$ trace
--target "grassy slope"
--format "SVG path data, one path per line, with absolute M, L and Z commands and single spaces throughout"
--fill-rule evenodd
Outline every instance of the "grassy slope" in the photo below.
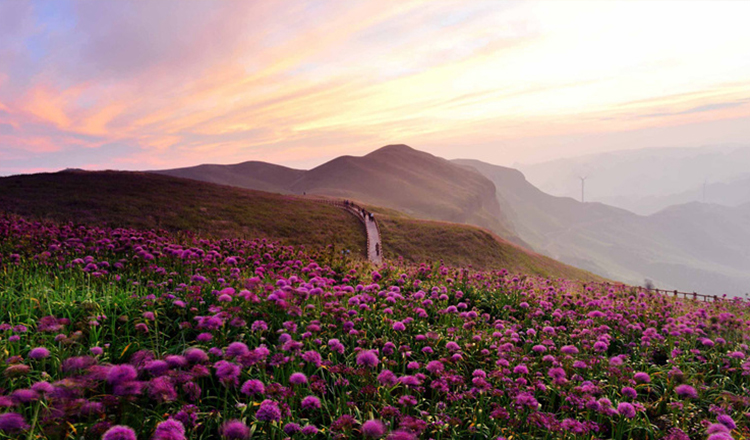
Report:
M 321 246 L 331 244 L 363 254 L 366 242 L 363 227 L 355 217 L 334 207 L 299 198 L 237 188 L 147 173 L 113 172 L 64 172 L 60 173 L 9 177 L 0 179 L 0 212 L 7 211 L 30 217 L 82 223 L 143 228 L 161 228 L 170 231 L 188 230 L 215 237 L 269 238 L 296 245 Z
M 402 256 L 405 260 L 413 262 L 436 262 L 442 260 L 446 265 L 463 267 L 470 266 L 481 269 L 506 269 L 512 272 L 520 272 L 547 277 L 602 281 L 603 279 L 585 271 L 566 265 L 547 257 L 527 251 L 485 230 L 468 225 L 411 219 L 380 215 L 379 220 L 385 257 L 392 259 Z
M 364 256 L 365 240 L 364 229 L 356 218 L 342 210 L 302 197 L 274 194 L 148 173 L 108 172 L 69 172 L 0 178 L 0 212 L 10 212 L 30 217 L 99 225 L 120 226 L 150 229 L 160 228 L 172 231 L 188 230 L 215 237 L 269 238 L 293 245 L 323 246 L 334 243 L 338 249 L 350 249 L 354 255 Z M 579 279 L 593 279 L 591 274 L 519 248 L 487 231 L 473 226 L 442 222 L 410 219 L 390 209 L 374 208 L 381 225 L 384 253 L 387 258 L 403 257 L 410 262 L 436 262 L 441 260 L 452 266 L 470 266 L 486 269 L 505 269 L 538 275 Z

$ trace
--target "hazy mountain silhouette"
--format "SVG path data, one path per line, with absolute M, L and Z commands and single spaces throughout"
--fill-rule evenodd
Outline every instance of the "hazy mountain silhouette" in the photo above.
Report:
M 603 198 L 602 202 L 619 206 L 640 214 L 647 215 L 660 211 L 668 207 L 697 201 L 733 207 L 739 206 L 746 203 L 750 203 L 750 173 L 725 182 L 706 182 L 705 186 L 701 185 L 683 192 L 662 196 L 634 197 L 617 197 Z
M 597 201 L 630 210 L 640 214 L 651 214 L 673 204 L 695 201 L 703 201 L 702 190 L 704 183 L 708 185 L 731 182 L 747 174 L 750 169 L 750 146 L 713 146 L 694 148 L 654 148 L 618 151 L 556 160 L 537 164 L 517 166 L 532 184 L 552 195 L 573 197 L 580 200 L 580 176 L 587 176 L 586 187 L 586 201 Z M 706 202 L 721 203 L 721 188 L 708 188 Z
M 658 286 L 712 294 L 738 294 L 750 291 L 750 230 L 750 204 L 735 208 L 699 203 L 692 203 L 673 207 L 651 216 L 640 216 L 625 210 L 598 203 L 582 203 L 572 198 L 551 196 L 532 186 L 518 170 L 488 164 L 472 160 L 460 160 L 454 162 L 475 168 L 495 183 L 500 203 L 513 221 L 520 236 L 538 251 L 557 259 L 605 276 L 633 283 L 642 283 L 645 277 L 655 280 Z
M 261 162 L 249 162 L 233 165 L 208 165 L 172 170 L 156 171 L 163 174 L 237 186 L 245 188 L 295 194 L 322 195 L 353 199 L 365 203 L 395 209 L 416 217 L 428 219 L 470 224 L 486 228 L 511 241 L 524 245 L 515 232 L 511 223 L 502 211 L 495 195 L 495 187 L 489 180 L 475 171 L 464 168 L 425 152 L 418 151 L 405 145 L 388 145 L 362 157 L 341 156 L 308 171 L 295 170 Z

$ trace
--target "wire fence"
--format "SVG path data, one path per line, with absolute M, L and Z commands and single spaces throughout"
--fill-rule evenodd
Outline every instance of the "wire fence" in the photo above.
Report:
M 632 287 L 639 290 L 661 294 L 677 298 L 706 302 L 718 301 L 738 298 L 742 300 L 750 300 L 747 293 L 744 298 L 739 296 L 731 298 L 727 298 L 727 295 L 712 295 L 702 294 L 695 292 L 685 292 L 677 290 L 668 290 L 649 287 L 633 286 Z M 618 283 L 613 284 L 613 283 L 606 282 L 602 283 L 591 282 L 582 284 L 584 289 L 588 286 L 596 285 L 602 287 L 622 286 L 624 284 Z

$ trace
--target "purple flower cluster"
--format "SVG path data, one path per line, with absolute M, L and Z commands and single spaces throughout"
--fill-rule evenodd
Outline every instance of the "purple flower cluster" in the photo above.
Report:
M 42 281 L 66 278 L 86 292 L 101 288 L 124 292 L 119 304 L 95 304 L 70 310 L 40 296 L 33 299 L 45 305 L 21 320 L 4 315 L 0 335 L 8 345 L 0 370 L 0 432 L 12 438 L 29 436 L 31 415 L 36 414 L 32 436 L 62 437 L 69 421 L 85 438 L 179 440 L 196 437 L 238 439 L 276 435 L 379 439 L 454 438 L 641 438 L 684 440 L 698 431 L 713 440 L 747 436 L 749 399 L 743 394 L 750 371 L 750 309 L 747 302 L 726 300 L 709 303 L 681 301 L 631 287 L 512 275 L 506 271 L 478 271 L 434 265 L 386 264 L 375 273 L 370 267 L 264 240 L 174 238 L 158 232 L 54 225 L 0 218 L 0 264 L 5 272 L 21 278 L 32 268 Z M 127 416 L 128 407 L 143 410 L 142 425 Z

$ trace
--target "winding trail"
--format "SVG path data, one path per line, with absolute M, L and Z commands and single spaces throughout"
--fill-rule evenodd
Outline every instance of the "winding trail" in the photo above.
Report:
M 380 230 L 376 220 L 374 218 L 370 219 L 368 212 L 364 211 L 362 207 L 351 202 L 347 202 L 338 200 L 323 199 L 319 199 L 320 202 L 336 206 L 345 210 L 358 218 L 365 225 L 367 240 L 367 256 L 369 261 L 377 266 L 383 265 L 382 248 L 382 244 Z

